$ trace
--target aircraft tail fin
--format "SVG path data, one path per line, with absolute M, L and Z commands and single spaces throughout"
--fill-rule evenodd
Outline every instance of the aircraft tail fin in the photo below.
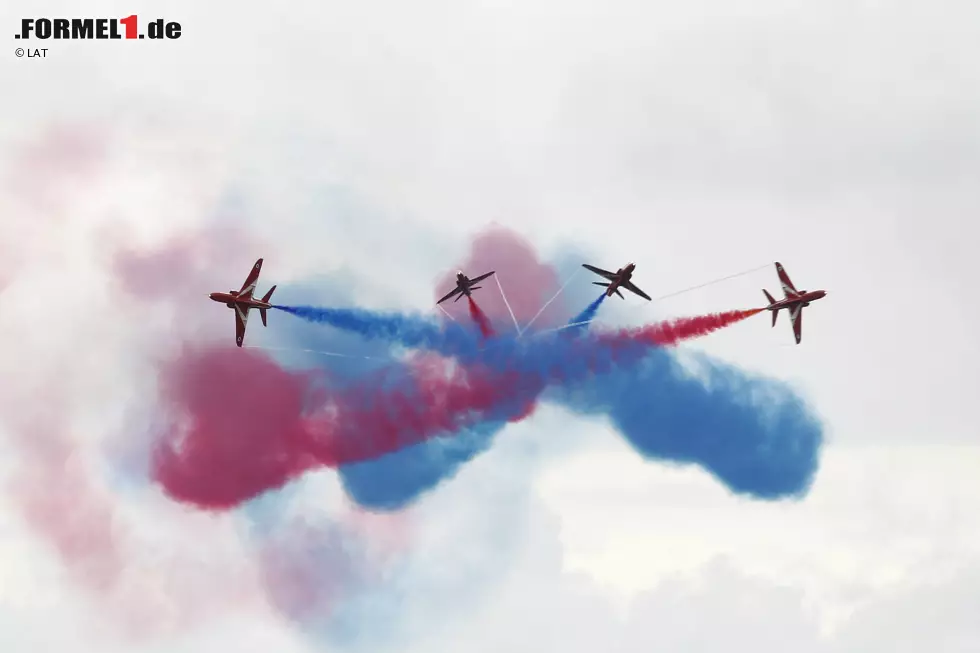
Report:
M 591 282 L 595 285 L 604 286 L 602 287 L 607 287 L 611 284 L 604 282 Z
M 616 288 L 615 292 L 621 299 L 625 299 L 624 294 L 623 296 L 619 289 L 620 288 Z
M 770 306 L 776 302 L 775 300 L 767 290 L 763 289 L 763 292 L 768 301 Z M 778 318 L 779 310 L 773 310 L 772 313 L 772 322 L 771 326 L 774 327 Z
M 459 301 L 464 295 L 465 297 L 465 293 L 460 293 L 456 298 L 454 301 L 454 303 Z
M 267 303 L 268 303 L 276 288 L 274 284 L 262 298 L 261 301 Z M 260 316 L 263 326 L 267 326 L 267 309 L 263 308 L 259 309 Z
M 480 289 L 482 287 L 478 286 L 475 286 L 470 288 L 471 291 L 474 290 Z

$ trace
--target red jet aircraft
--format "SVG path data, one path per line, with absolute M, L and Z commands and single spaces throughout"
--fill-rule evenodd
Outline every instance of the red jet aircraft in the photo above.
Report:
M 454 303 L 464 296 L 470 297 L 472 291 L 482 287 L 473 285 L 493 275 L 495 271 L 488 272 L 473 279 L 469 279 L 462 271 L 458 271 L 456 278 L 457 286 L 449 293 L 438 301 L 437 304 L 440 304 L 445 301 L 458 294 Z
M 231 290 L 226 293 L 216 292 L 207 295 L 211 300 L 223 303 L 228 307 L 234 309 L 236 321 L 236 343 L 238 347 L 242 347 L 244 337 L 250 309 L 255 308 L 259 310 L 263 326 L 267 326 L 267 309 L 273 308 L 269 301 L 276 287 L 272 287 L 261 300 L 254 299 L 253 294 L 255 290 L 263 262 L 261 257 L 254 265 L 240 290 L 238 291 Z
M 624 288 L 648 300 L 652 300 L 649 296 L 631 282 L 631 278 L 632 274 L 635 269 L 635 264 L 630 261 L 625 267 L 621 268 L 614 273 L 583 263 L 583 267 L 609 280 L 610 283 L 592 282 L 595 285 L 608 286 L 605 295 L 610 298 L 614 292 L 623 299 L 626 298 L 619 292 L 619 288 Z
M 826 296 L 827 292 L 823 290 L 809 291 L 796 289 L 781 264 L 776 261 L 775 266 L 785 296 L 784 300 L 776 301 L 767 290 L 763 289 L 764 294 L 770 303 L 767 309 L 772 311 L 772 326 L 774 327 L 780 310 L 786 307 L 789 311 L 796 343 L 800 344 L 802 336 L 802 316 L 803 308 L 810 305 L 811 301 L 815 301 Z

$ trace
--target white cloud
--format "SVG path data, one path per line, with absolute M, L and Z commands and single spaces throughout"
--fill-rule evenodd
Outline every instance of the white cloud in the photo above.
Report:
M 834 619 L 842 588 L 862 587 L 869 597 L 907 583 L 925 583 L 950 577 L 980 557 L 980 532 L 967 517 L 980 501 L 980 486 L 974 473 L 980 454 L 973 446 L 950 447 L 925 445 L 901 447 L 879 445 L 861 448 L 841 446 L 828 450 L 811 493 L 801 501 L 757 502 L 734 497 L 698 469 L 667 469 L 643 463 L 623 446 L 609 452 L 588 452 L 543 476 L 539 483 L 545 499 L 562 514 L 567 561 L 571 569 L 588 572 L 628 594 L 635 594 L 680 570 L 694 571 L 718 556 L 725 556 L 740 568 L 775 582 L 790 582 L 805 588 L 811 598 L 829 610 L 828 617 Z
M 634 455 L 594 443 L 590 450 L 550 467 L 537 484 L 541 493 L 528 509 L 523 550 L 508 573 L 504 586 L 473 620 L 460 620 L 418 650 L 500 650 L 637 651 L 655 649 L 780 651 L 790 642 L 796 650 L 826 653 L 933 650 L 965 651 L 980 643 L 980 632 L 969 610 L 980 590 L 974 571 L 980 558 L 980 532 L 967 517 L 980 503 L 980 487 L 975 478 L 977 448 L 911 447 L 897 450 L 881 446 L 831 453 L 813 493 L 800 503 L 753 503 L 733 497 L 702 473 L 639 463 Z

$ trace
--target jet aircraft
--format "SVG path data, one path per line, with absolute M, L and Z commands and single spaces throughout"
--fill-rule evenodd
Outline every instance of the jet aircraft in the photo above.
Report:
M 622 299 L 626 299 L 618 289 L 624 288 L 649 301 L 652 299 L 639 288 L 631 282 L 631 278 L 632 274 L 635 269 L 635 263 L 630 262 L 625 267 L 621 268 L 614 273 L 583 263 L 583 267 L 609 280 L 609 283 L 597 282 L 593 282 L 594 285 L 606 286 L 608 287 L 605 293 L 606 297 L 611 297 L 614 292 Z
M 236 343 L 238 347 L 242 347 L 244 337 L 250 309 L 255 308 L 259 310 L 263 326 L 267 326 L 267 309 L 273 308 L 269 301 L 276 288 L 275 284 L 260 301 L 253 298 L 254 293 L 263 262 L 261 258 L 254 264 L 243 285 L 239 291 L 230 290 L 226 293 L 218 292 L 211 293 L 207 296 L 214 301 L 223 303 L 235 311 L 236 325 Z
M 462 271 L 458 271 L 456 278 L 457 285 L 453 290 L 438 301 L 437 304 L 440 304 L 458 294 L 454 303 L 464 296 L 470 297 L 473 290 L 479 289 L 482 287 L 473 285 L 493 275 L 495 271 L 488 272 L 473 279 L 469 279 Z
M 804 290 L 797 290 L 780 262 L 776 262 L 775 267 L 785 296 L 783 300 L 776 301 L 767 290 L 763 289 L 764 294 L 770 303 L 766 310 L 772 311 L 772 324 L 774 328 L 780 309 L 788 308 L 796 343 L 800 344 L 802 337 L 802 318 L 803 308 L 809 306 L 811 302 L 825 297 L 827 293 L 825 290 L 808 291 Z

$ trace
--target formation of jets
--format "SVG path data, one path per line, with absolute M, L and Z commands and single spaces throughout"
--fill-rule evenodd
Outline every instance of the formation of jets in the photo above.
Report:
M 236 322 L 236 345 L 242 347 L 250 309 L 259 309 L 263 326 L 267 326 L 267 310 L 271 308 L 270 300 L 275 288 L 275 284 L 259 301 L 253 297 L 263 262 L 261 257 L 253 266 L 239 291 L 215 292 L 208 295 L 211 300 L 222 303 L 234 310 Z M 780 262 L 776 262 L 775 267 L 784 295 L 784 299 L 776 301 L 766 289 L 762 290 L 770 304 L 765 309 L 772 312 L 772 326 L 775 326 L 779 311 L 785 307 L 789 312 L 796 343 L 800 344 L 802 337 L 802 312 L 810 303 L 826 296 L 826 290 L 809 291 L 796 289 Z M 636 266 L 631 262 L 614 272 L 583 263 L 583 267 L 606 279 L 608 282 L 593 282 L 593 284 L 606 287 L 605 296 L 611 297 L 614 293 L 625 299 L 619 289 L 625 289 L 649 301 L 651 297 L 630 281 Z M 471 279 L 459 270 L 456 276 L 456 287 L 436 303 L 440 304 L 455 296 L 454 302 L 465 296 L 472 297 L 472 291 L 482 288 L 476 284 L 494 275 L 494 270 Z

